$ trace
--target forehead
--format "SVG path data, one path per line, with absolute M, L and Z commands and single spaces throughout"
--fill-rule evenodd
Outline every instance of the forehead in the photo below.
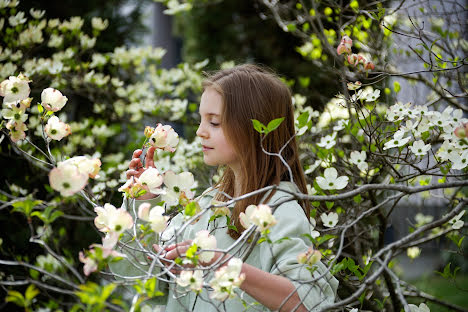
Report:
M 199 110 L 201 115 L 221 115 L 223 107 L 223 102 L 222 97 L 217 91 L 212 88 L 207 87 L 201 96 L 201 100 Z

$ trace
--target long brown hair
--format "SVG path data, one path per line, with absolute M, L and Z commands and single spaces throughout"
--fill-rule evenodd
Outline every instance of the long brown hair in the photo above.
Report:
M 256 65 L 245 64 L 228 69 L 218 71 L 208 76 L 203 83 L 203 88 L 214 88 L 223 98 L 223 106 L 221 123 L 226 137 L 240 158 L 242 174 L 240 194 L 245 194 L 270 185 L 278 185 L 280 181 L 289 181 L 290 177 L 287 169 L 279 157 L 266 155 L 260 147 L 261 135 L 253 129 L 252 119 L 256 119 L 266 125 L 270 121 L 276 118 L 286 117 L 277 129 L 267 135 L 262 144 L 266 151 L 277 153 L 285 145 L 282 156 L 291 168 L 294 181 L 301 192 L 307 193 L 305 177 L 299 159 L 296 138 L 291 139 L 295 133 L 293 108 L 290 89 L 272 72 Z M 245 211 L 246 207 L 251 204 L 259 204 L 265 194 L 258 194 L 237 202 L 232 213 L 232 222 L 239 231 L 229 230 L 230 237 L 237 238 L 245 230 L 240 223 L 239 218 L 240 213 Z M 222 192 L 234 197 L 235 180 L 234 173 L 228 166 L 217 185 L 219 191 L 216 200 L 227 200 Z M 302 200 L 301 204 L 308 219 L 310 215 L 310 203 Z M 263 202 L 266 203 L 274 193 L 272 191 Z

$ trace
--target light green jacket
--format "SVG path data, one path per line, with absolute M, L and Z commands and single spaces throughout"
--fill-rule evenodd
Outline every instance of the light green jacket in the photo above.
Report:
M 317 269 L 312 274 L 302 265 L 298 264 L 297 259 L 298 254 L 306 251 L 310 245 L 309 240 L 302 234 L 310 234 L 311 230 L 308 220 L 300 205 L 292 199 L 275 208 L 274 215 L 278 223 L 272 227 L 269 237 L 274 244 L 263 242 L 255 246 L 245 262 L 262 270 L 289 278 L 295 286 L 303 304 L 310 311 L 317 311 L 322 307 L 334 302 L 338 285 L 338 281 L 329 273 L 314 282 L 309 281 L 322 275 L 326 270 L 325 265 L 320 262 L 316 264 Z M 199 296 L 192 292 L 185 292 L 179 287 L 175 288 L 175 284 L 160 283 L 159 287 L 168 295 L 151 300 L 153 304 L 166 304 L 166 312 L 193 311 L 211 312 L 222 310 L 235 312 L 240 311 L 267 311 L 269 310 L 245 293 L 239 290 L 237 298 L 228 299 L 223 303 L 209 299 L 209 292 L 205 288 Z M 207 229 L 216 237 L 218 249 L 226 249 L 233 244 L 234 240 L 227 234 L 226 223 L 226 218 L 219 218 L 214 221 L 208 222 L 213 213 L 208 210 L 197 223 L 188 226 L 183 233 L 179 241 L 193 239 L 198 231 Z M 141 276 L 143 271 L 149 266 L 142 266 L 140 271 L 130 264 L 125 259 L 111 265 L 112 272 L 127 276 Z M 202 209 L 209 206 L 217 191 L 213 190 L 204 193 L 199 199 L 199 203 Z M 269 201 L 269 205 L 273 206 L 278 202 L 292 197 L 288 193 L 278 190 Z M 174 218 L 166 231 L 169 233 L 182 225 L 182 215 L 179 214 Z M 289 182 L 281 182 L 279 188 L 295 192 L 297 187 Z M 234 249 L 230 254 L 240 258 L 244 250 Z M 146 202 L 156 204 L 158 198 Z M 136 200 L 136 209 L 143 201 Z M 129 200 L 129 208 L 133 206 L 133 201 Z M 277 243 L 283 237 L 289 238 Z M 212 277 L 207 277 L 204 281 L 209 281 Z M 243 246 L 249 246 L 248 242 Z M 239 298 L 243 298 L 244 304 Z

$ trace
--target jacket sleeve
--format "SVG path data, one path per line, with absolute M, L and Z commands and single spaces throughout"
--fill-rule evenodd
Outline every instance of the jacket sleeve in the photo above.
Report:
M 328 272 L 322 278 L 318 278 L 326 272 L 326 266 L 321 262 L 315 263 L 316 270 L 311 273 L 303 264 L 299 264 L 297 260 L 297 254 L 307 251 L 310 245 L 309 240 L 302 235 L 310 232 L 310 226 L 306 216 L 303 211 L 301 206 L 295 201 L 291 201 L 280 205 L 275 210 L 274 215 L 278 223 L 271 228 L 269 236 L 272 242 L 271 244 L 264 242 L 260 244 L 260 256 L 262 263 L 262 269 L 273 274 L 284 276 L 291 280 L 304 306 L 310 311 L 317 311 L 323 306 L 334 303 L 335 298 L 338 285 L 338 281 Z
M 148 272 L 150 265 L 143 252 L 133 251 L 129 248 L 124 248 L 116 247 L 117 251 L 124 253 L 127 257 L 117 262 L 109 263 L 109 268 L 117 280 L 122 280 L 126 277 L 144 276 Z M 168 286 L 167 283 L 158 280 L 158 290 L 165 294 L 162 296 L 155 297 L 145 302 L 146 304 L 157 305 L 165 305 L 167 301 Z M 133 209 L 133 205 L 135 205 L 136 212 L 140 204 L 147 202 L 154 206 L 159 200 L 158 198 L 144 201 L 145 200 L 137 200 L 124 198 L 122 206 L 124 208 L 134 217 Z M 120 240 L 132 248 L 139 248 L 137 243 L 132 239 L 132 235 L 125 231 L 123 236 Z M 156 266 L 152 273 L 154 275 L 159 273 L 159 268 Z M 128 288 L 132 293 L 136 292 L 133 288 L 129 287 Z

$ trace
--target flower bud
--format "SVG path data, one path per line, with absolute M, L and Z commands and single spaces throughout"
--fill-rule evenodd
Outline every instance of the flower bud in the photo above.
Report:
M 467 137 L 468 127 L 468 123 L 463 126 L 457 127 L 454 131 L 455 136 L 461 139 Z
M 42 91 L 41 95 L 42 105 L 46 110 L 55 112 L 61 110 L 67 102 L 68 98 L 65 96 L 59 91 L 55 89 L 51 88 L 47 88 Z
M 351 51 L 352 50 L 345 45 L 341 44 L 339 44 L 337 48 L 337 54 L 340 55 L 345 53 L 346 54 L 350 53 Z
M 374 70 L 375 66 L 371 61 L 366 61 L 368 62 L 365 62 L 364 66 L 364 70 Z
M 150 138 L 153 134 L 155 130 L 155 129 L 149 126 L 146 126 L 145 131 L 144 129 L 144 134 L 146 138 Z
M 358 55 L 356 54 L 351 54 L 347 56 L 347 60 L 349 64 L 354 66 L 358 64 Z

